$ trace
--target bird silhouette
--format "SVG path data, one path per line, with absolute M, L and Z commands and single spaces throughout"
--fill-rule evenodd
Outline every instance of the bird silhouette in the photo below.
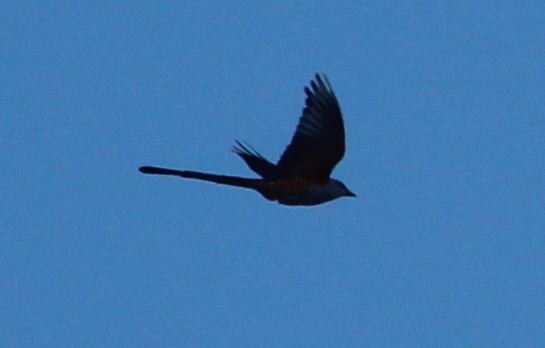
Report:
M 317 74 L 304 90 L 306 95 L 305 106 L 291 141 L 280 158 L 277 164 L 270 162 L 251 147 L 238 141 L 232 150 L 245 161 L 251 170 L 258 174 L 261 178 L 248 178 L 150 166 L 143 166 L 138 169 L 144 174 L 176 176 L 189 179 L 195 179 L 225 185 L 255 190 L 268 200 L 291 206 L 309 206 L 321 204 L 342 197 L 356 197 L 341 181 L 329 177 L 333 170 L 343 157 L 345 152 L 345 130 L 339 103 L 326 76 Z

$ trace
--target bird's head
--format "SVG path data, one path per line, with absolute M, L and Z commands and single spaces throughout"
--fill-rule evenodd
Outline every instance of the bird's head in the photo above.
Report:
M 336 197 L 356 197 L 356 195 L 347 188 L 346 185 L 339 180 L 335 179 L 330 179 L 328 185 L 333 192 L 335 192 Z

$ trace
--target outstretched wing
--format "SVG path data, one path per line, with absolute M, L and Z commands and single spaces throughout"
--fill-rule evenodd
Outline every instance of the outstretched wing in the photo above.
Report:
M 238 141 L 236 141 L 236 145 L 232 149 L 237 155 L 241 157 L 250 168 L 264 179 L 267 180 L 273 180 L 276 172 L 276 165 L 272 163 L 267 160 L 250 146 L 249 145 L 245 145 Z
M 345 134 L 342 116 L 338 101 L 326 76 L 316 74 L 315 79 L 310 83 L 310 87 L 305 87 L 306 99 L 302 115 L 291 142 L 282 155 L 277 165 L 277 178 L 283 178 L 295 176 L 300 176 L 318 183 L 323 183 L 327 182 L 333 169 L 342 158 L 345 151 Z

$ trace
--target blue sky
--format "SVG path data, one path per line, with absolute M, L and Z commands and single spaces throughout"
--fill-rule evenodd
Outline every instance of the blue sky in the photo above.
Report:
M 2 149 L 0 179 L 0 346 L 5 347 L 150 347 L 535 347 L 545 343 L 545 44 L 545 6 L 540 2 L 330 2 L 160 2 L 52 2 L 8 1 L 0 6 L 2 46 L 0 102 Z M 347 130 L 347 154 L 333 174 L 359 195 L 357 199 L 343 199 L 313 208 L 290 208 L 271 203 L 252 192 L 173 178 L 147 177 L 136 172 L 139 165 L 150 164 L 245 176 L 254 175 L 230 149 L 236 139 L 244 140 L 275 162 L 291 138 L 304 101 L 303 88 L 317 71 L 327 74 L 340 101 Z

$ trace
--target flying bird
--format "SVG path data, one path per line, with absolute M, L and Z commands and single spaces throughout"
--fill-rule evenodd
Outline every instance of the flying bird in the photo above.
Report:
M 140 167 L 139 171 L 145 174 L 175 176 L 254 190 L 267 199 L 284 205 L 295 206 L 309 206 L 321 204 L 342 197 L 356 197 L 341 181 L 330 177 L 334 168 L 343 157 L 345 152 L 345 131 L 339 103 L 326 76 L 317 74 L 304 91 L 306 95 L 305 106 L 291 141 L 280 158 L 277 164 L 270 162 L 251 147 L 238 141 L 232 150 L 245 161 L 251 170 L 258 174 L 261 178 L 247 178 L 149 166 Z

